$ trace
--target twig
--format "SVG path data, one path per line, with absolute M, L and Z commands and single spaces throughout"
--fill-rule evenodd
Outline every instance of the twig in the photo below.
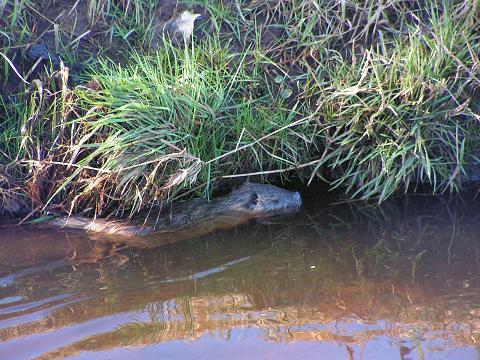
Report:
M 223 158 L 231 155 L 237 152 L 253 146 L 254 145 L 284 130 L 300 124 L 306 122 L 316 115 L 317 114 L 313 113 L 312 114 L 308 116 L 293 122 L 278 129 L 258 139 L 253 142 L 232 150 L 228 152 L 210 160 L 206 162 L 205 161 L 205 165 L 215 162 Z

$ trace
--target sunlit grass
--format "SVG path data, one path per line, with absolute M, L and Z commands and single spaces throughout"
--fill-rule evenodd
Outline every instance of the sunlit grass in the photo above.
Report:
M 36 194 L 38 203 L 64 202 L 85 209 L 105 210 L 110 208 L 120 212 L 126 209 L 138 209 L 164 201 L 183 188 L 200 187 L 196 190 L 209 195 L 214 180 L 223 176 L 252 172 L 264 173 L 273 170 L 281 171 L 307 160 L 313 132 L 296 133 L 305 127 L 296 111 L 290 108 L 266 86 L 258 71 L 246 67 L 244 55 L 227 52 L 215 40 L 200 46 L 182 49 L 169 48 L 149 56 L 132 53 L 130 65 L 123 66 L 104 61 L 89 72 L 89 79 L 95 82 L 96 91 L 83 85 L 71 90 L 52 89 L 46 104 L 41 101 L 39 92 L 33 92 L 29 111 L 24 116 L 17 152 L 29 169 L 33 188 L 40 185 L 35 181 L 49 173 L 48 185 L 43 183 L 43 192 Z M 102 202 L 102 209 L 95 206 Z

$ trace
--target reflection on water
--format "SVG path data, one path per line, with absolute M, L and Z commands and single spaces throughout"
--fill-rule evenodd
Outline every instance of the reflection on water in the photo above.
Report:
M 112 358 L 197 359 L 236 358 L 257 359 L 479 359 L 480 325 L 479 204 L 470 196 L 468 201 L 413 197 L 395 200 L 379 208 L 354 203 L 339 205 L 318 204 L 309 206 L 298 216 L 262 224 L 253 224 L 156 249 L 127 249 L 118 254 L 76 232 L 39 232 L 32 229 L 0 228 L 0 358 L 5 359 L 41 358 L 108 359 Z

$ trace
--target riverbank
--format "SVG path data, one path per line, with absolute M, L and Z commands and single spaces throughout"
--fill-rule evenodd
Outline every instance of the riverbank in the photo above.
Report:
M 36 211 L 37 216 L 49 209 L 91 215 L 125 215 L 185 196 L 208 196 L 246 177 L 260 181 L 306 183 L 325 180 L 333 188 L 342 188 L 350 196 L 382 201 L 398 191 L 414 191 L 419 184 L 426 185 L 431 193 L 462 188 L 465 179 L 475 178 L 479 163 L 480 146 L 479 59 L 480 48 L 479 9 L 477 2 L 431 0 L 424 2 L 387 1 L 321 2 L 303 0 L 289 1 L 169 1 L 158 4 L 152 0 L 89 2 L 57 1 L 54 8 L 50 2 L 9 1 L 0 9 L 4 31 L 0 39 L 2 90 L 0 121 L 0 205 L 5 213 Z M 186 45 L 162 36 L 165 24 L 186 10 L 202 15 L 195 21 L 193 37 Z M 49 50 L 45 59 L 27 58 L 33 45 L 44 44 Z

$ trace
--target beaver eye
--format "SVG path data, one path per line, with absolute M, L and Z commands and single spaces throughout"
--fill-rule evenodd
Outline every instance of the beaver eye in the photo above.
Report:
M 250 198 L 247 205 L 248 207 L 248 208 L 252 209 L 257 205 L 258 201 L 258 194 L 254 193 L 250 196 Z

